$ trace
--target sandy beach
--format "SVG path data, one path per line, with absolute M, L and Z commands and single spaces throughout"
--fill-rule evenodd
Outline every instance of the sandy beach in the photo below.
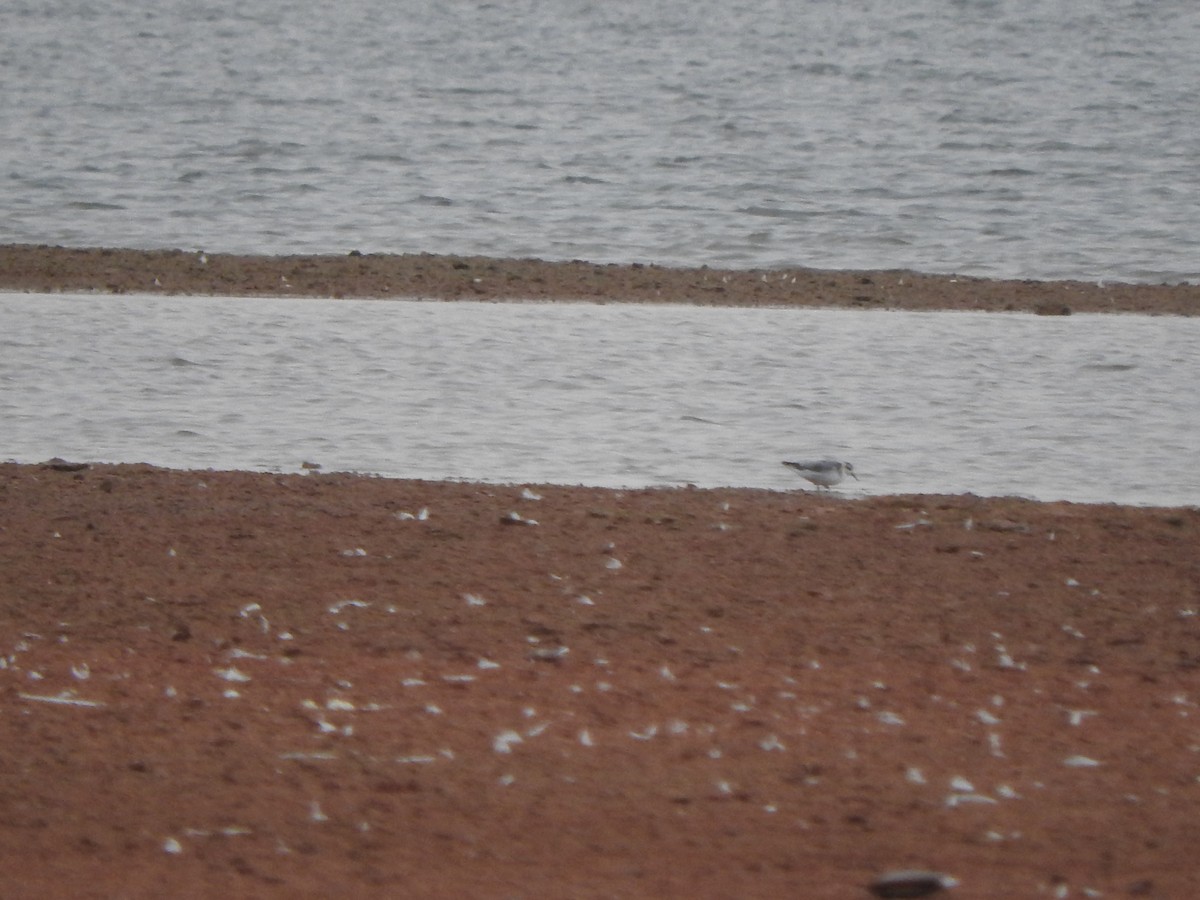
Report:
M 944 874 L 950 897 L 1189 897 L 1199 889 L 1195 804 L 1200 785 L 1200 511 L 931 495 L 844 500 L 836 492 L 604 488 L 395 480 L 343 474 L 189 471 L 62 462 L 0 465 L 0 869 L 5 897 L 867 897 L 880 875 L 914 868 Z M 1195 314 L 1200 287 L 985 281 L 908 273 L 732 272 L 426 256 L 267 258 L 118 250 L 0 247 L 0 287 L 6 290 L 570 300 Z

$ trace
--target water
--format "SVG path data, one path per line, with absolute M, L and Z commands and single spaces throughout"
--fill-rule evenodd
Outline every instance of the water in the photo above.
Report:
M 842 494 L 960 493 L 1157 505 L 1200 505 L 1200 474 L 1194 455 L 1200 440 L 1200 394 L 1193 389 L 1200 319 L 1125 315 L 1049 317 L 1014 314 L 928 313 L 619 305 L 68 296 L 0 295 L 0 457 L 32 462 L 50 458 L 153 463 L 175 467 L 297 471 L 302 463 L 400 477 L 630 486 L 694 484 L 790 489 L 804 484 L 779 461 L 828 455 L 852 461 L 862 480 L 842 485 Z
M 0 12 L 0 241 L 275 253 L 409 251 L 741 267 L 908 268 L 989 276 L 1157 281 L 1200 280 L 1200 150 L 1194 135 L 1200 116 L 1200 6 L 1190 0 L 1115 0 L 1100 4 L 1002 0 L 665 0 L 644 4 L 559 0 L 433 4 L 416 0 L 231 0 L 118 3 L 101 0 L 5 0 Z

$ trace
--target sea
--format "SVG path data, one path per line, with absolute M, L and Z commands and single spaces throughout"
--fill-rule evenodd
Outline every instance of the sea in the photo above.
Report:
M 907 269 L 988 277 L 1200 284 L 1200 5 L 1190 0 L 726 0 L 423 2 L 408 0 L 4 0 L 0 15 L 0 242 L 272 254 L 415 252 L 740 268 Z M 1200 505 L 1197 319 L 629 306 L 0 295 L 0 459 L 152 462 L 173 467 L 299 471 L 302 462 L 383 476 L 593 484 L 805 487 L 780 461 L 828 456 L 852 462 L 860 477 L 837 487 L 844 495 L 958 492 L 1151 505 Z
M 1200 4 L 1190 0 L 655 0 L 640 3 L 587 0 L 338 0 L 5 0 L 0 13 L 0 242 L 268 253 L 423 252 L 733 267 L 900 268 L 991 277 L 1159 282 L 1200 281 Z
M 1200 506 L 1200 392 L 1195 389 L 1200 317 L 874 311 L 619 304 L 68 295 L 0 294 L 0 459 L 145 462 L 181 469 L 238 469 L 276 472 L 349 471 L 387 477 L 620 487 L 736 486 L 778 490 L 815 489 L 780 463 L 829 457 L 852 463 L 858 475 L 835 488 L 844 497 L 958 493 L 1157 506 Z

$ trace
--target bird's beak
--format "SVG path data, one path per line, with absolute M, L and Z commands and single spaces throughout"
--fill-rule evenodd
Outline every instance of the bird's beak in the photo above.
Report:
M 858 480 L 857 475 L 855 474 L 853 470 L 848 470 L 850 475 L 856 480 Z

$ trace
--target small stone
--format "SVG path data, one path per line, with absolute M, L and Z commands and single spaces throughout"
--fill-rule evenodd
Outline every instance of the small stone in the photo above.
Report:
M 86 470 L 90 468 L 90 464 L 86 463 L 73 462 L 69 462 L 59 457 L 54 457 L 43 464 L 43 468 L 47 468 L 54 471 L 65 472 L 76 472 Z
M 505 525 L 517 525 L 534 526 L 539 525 L 537 521 L 533 519 L 523 517 L 518 513 L 514 511 L 510 511 L 509 513 L 505 514 L 500 517 L 500 524 Z
M 557 663 L 561 661 L 569 652 L 569 648 L 565 646 L 560 645 L 556 646 L 541 646 L 531 649 L 528 658 L 534 661 Z
M 869 889 L 874 896 L 882 898 L 918 898 L 931 896 L 942 890 L 956 886 L 959 882 L 952 877 L 938 872 L 919 870 L 898 870 L 882 874 L 872 882 Z

